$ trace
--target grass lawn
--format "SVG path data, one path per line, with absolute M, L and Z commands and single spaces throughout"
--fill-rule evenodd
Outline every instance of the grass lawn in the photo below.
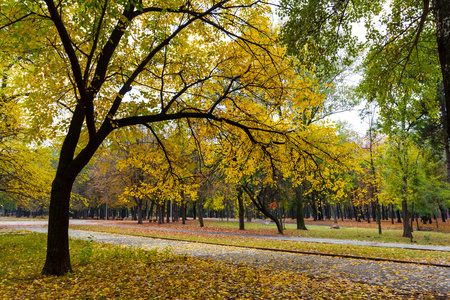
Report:
M 268 239 L 221 235 L 217 235 L 206 233 L 206 231 L 229 232 L 234 232 L 234 230 L 224 230 L 223 227 L 216 226 L 215 222 L 210 222 L 201 230 L 197 231 L 198 227 L 192 228 L 192 223 L 184 227 L 179 224 L 168 224 L 159 226 L 146 223 L 142 225 L 138 225 L 134 223 L 129 226 L 115 226 L 111 221 L 110 226 L 98 225 L 71 225 L 70 228 L 91 231 L 96 231 L 119 234 L 179 239 L 189 241 L 194 241 L 207 242 L 238 246 L 246 246 L 294 250 L 309 252 L 348 255 L 401 260 L 408 261 L 433 263 L 440 264 L 450 264 L 450 252 L 428 251 L 362 246 L 313 243 L 271 240 Z M 192 231 L 184 232 L 158 230 L 162 227 L 167 228 L 181 227 L 187 229 L 193 229 Z M 245 233 L 262 233 L 257 229 L 253 230 L 249 229 Z M 339 232 L 339 230 L 333 230 L 326 228 L 319 228 L 318 232 L 324 230 L 328 230 L 332 232 Z M 259 228 L 262 224 L 250 224 Z
M 28 221 L 44 221 L 48 220 L 48 216 L 39 216 L 32 218 L 34 217 L 23 217 L 19 218 L 11 216 L 7 217 L 3 216 L 0 217 L 0 222 L 9 222 Z
M 286 229 L 284 233 L 288 236 L 322 238 L 346 239 L 350 240 L 369 241 L 396 243 L 410 243 L 410 238 L 402 238 L 402 229 L 398 228 L 400 226 L 384 226 L 388 228 L 383 230 L 381 235 L 378 234 L 378 230 L 375 223 L 368 224 L 355 222 L 347 222 L 342 225 L 339 221 L 340 229 L 336 230 L 330 229 L 331 222 L 323 223 L 314 226 L 312 221 L 307 225 L 308 231 L 296 230 L 296 224 L 289 223 L 285 224 Z M 450 246 L 450 236 L 449 232 L 413 231 L 413 240 L 415 244 L 428 245 L 433 245 Z M 268 234 L 277 235 L 276 225 L 272 223 L 255 223 L 245 223 L 245 233 L 264 234 Z M 205 223 L 206 230 L 211 230 L 229 229 L 234 231 L 238 230 L 239 226 L 238 222 L 214 221 L 210 221 Z M 188 226 L 194 230 L 198 230 L 198 225 L 193 222 Z M 447 222 L 440 226 L 446 229 L 450 222 Z
M 408 295 L 392 289 L 351 282 L 344 279 L 332 278 L 306 277 L 294 272 L 232 265 L 210 260 L 197 259 L 185 256 L 178 256 L 166 250 L 156 251 L 146 251 L 136 248 L 126 248 L 110 245 L 95 243 L 91 241 L 71 240 L 70 244 L 73 272 L 61 277 L 43 276 L 39 274 L 45 259 L 46 238 L 45 234 L 29 233 L 15 233 L 1 232 L 0 237 L 0 299 L 388 299 L 433 299 L 432 294 L 420 294 Z

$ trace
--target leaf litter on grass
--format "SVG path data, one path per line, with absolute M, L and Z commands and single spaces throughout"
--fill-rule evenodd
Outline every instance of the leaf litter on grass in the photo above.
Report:
M 38 250 L 32 254 L 24 252 L 24 248 L 5 254 L 1 252 L 0 268 L 3 269 L 9 266 L 10 270 L 0 281 L 1 299 L 112 299 L 116 298 L 127 299 L 336 299 L 433 299 L 433 293 L 404 292 L 385 287 L 353 282 L 343 278 L 312 276 L 307 276 L 294 271 L 257 266 L 239 265 L 208 259 L 200 259 L 189 256 L 180 256 L 170 251 L 147 251 L 136 248 L 126 248 L 92 242 L 92 255 L 88 264 L 81 264 L 77 259 L 73 261 L 74 272 L 60 277 L 46 277 L 39 274 L 45 250 L 45 234 L 30 234 L 22 236 L 0 236 L 1 249 L 5 249 L 13 241 L 25 244 L 34 244 Z M 86 241 L 71 240 L 71 250 L 73 258 L 87 246 Z M 21 260 L 25 254 L 29 256 L 27 261 Z M 17 260 L 14 265 L 8 265 L 13 259 Z
M 327 244 L 290 241 L 273 240 L 258 238 L 235 236 L 218 236 L 213 234 L 194 232 L 183 232 L 161 231 L 153 228 L 117 227 L 94 225 L 77 225 L 69 227 L 73 229 L 88 230 L 111 233 L 141 236 L 156 237 L 178 239 L 189 241 L 207 242 L 223 244 L 234 246 L 245 246 L 292 250 L 319 253 L 325 253 L 341 255 L 353 255 L 357 256 L 410 261 L 417 262 L 440 264 L 450 264 L 450 252 L 427 251 L 421 250 L 402 249 L 362 246 L 335 244 L 331 245 Z

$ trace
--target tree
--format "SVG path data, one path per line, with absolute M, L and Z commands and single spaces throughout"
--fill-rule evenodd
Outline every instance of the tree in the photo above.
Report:
M 370 170 L 367 182 L 370 190 L 370 197 L 375 203 L 376 215 L 376 219 L 378 226 L 378 230 L 379 234 L 382 234 L 381 221 L 381 214 L 380 203 L 378 197 L 380 186 L 380 176 L 377 163 L 380 155 L 379 150 L 381 142 L 383 138 L 377 131 L 378 124 L 376 122 L 375 118 L 376 118 L 375 114 L 376 108 L 374 107 L 369 107 L 364 114 L 366 116 L 369 127 L 366 136 L 366 143 L 365 148 L 367 151 L 368 157 L 365 158 L 366 164 L 366 169 Z
M 369 100 L 379 102 L 383 113 L 384 107 L 393 103 L 383 95 L 389 95 L 391 91 L 395 91 L 398 84 L 408 84 L 409 88 L 427 95 L 412 105 L 419 111 L 425 108 L 436 111 L 440 104 L 442 118 L 441 121 L 445 129 L 444 139 L 446 150 L 448 179 L 450 182 L 450 148 L 449 144 L 450 128 L 447 115 L 450 108 L 450 55 L 447 50 L 450 43 L 450 23 L 446 21 L 450 16 L 450 8 L 444 0 L 388 1 L 390 7 L 387 13 L 381 14 L 386 1 L 331 1 L 323 0 L 303 1 L 285 0 L 280 2 L 281 6 L 280 14 L 286 21 L 283 27 L 283 39 L 292 54 L 304 58 L 321 70 L 325 74 L 334 74 L 340 71 L 339 66 L 347 66 L 353 64 L 363 49 L 370 49 L 364 60 L 364 79 L 369 82 L 365 87 L 371 87 L 366 94 Z M 353 34 L 353 26 L 358 22 L 366 26 L 366 41 L 357 41 Z M 436 86 L 442 79 L 445 99 L 439 103 L 435 102 Z M 374 97 L 373 91 L 379 89 L 378 98 Z
M 72 187 L 75 179 L 110 133 L 118 129 L 139 124 L 189 127 L 186 122 L 193 120 L 191 128 L 206 127 L 212 133 L 216 130 L 224 132 L 239 128 L 256 147 L 264 147 L 280 140 L 289 129 L 288 121 L 267 118 L 284 100 L 284 95 L 290 90 L 305 90 L 294 99 L 300 105 L 304 99 L 314 100 L 314 83 L 292 73 L 288 61 L 282 60 L 284 49 L 276 45 L 274 32 L 270 25 L 270 14 L 268 6 L 259 1 L 222 0 L 217 2 L 199 1 L 148 2 L 144 1 L 61 1 L 45 0 L 45 5 L 34 1 L 5 1 L 1 3 L 0 28 L 3 53 L 11 57 L 20 53 L 27 60 L 12 71 L 17 75 L 13 85 L 24 96 L 20 99 L 28 107 L 33 122 L 31 128 L 43 138 L 53 137 L 52 131 L 62 135 L 62 141 L 58 158 L 58 165 L 51 192 L 47 254 L 43 274 L 61 275 L 71 270 L 68 241 L 69 206 Z M 256 138 L 256 132 L 266 134 Z

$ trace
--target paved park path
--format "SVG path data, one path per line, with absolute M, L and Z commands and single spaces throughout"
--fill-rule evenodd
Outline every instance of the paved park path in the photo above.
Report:
M 224 232 L 187 230 L 161 227 L 156 228 L 150 227 L 145 227 L 145 229 L 176 232 L 194 233 L 218 235 L 223 235 L 256 238 L 260 238 L 277 240 L 292 241 L 318 243 L 355 245 L 360 246 L 367 246 L 380 247 L 409 249 L 420 250 L 441 251 L 450 252 L 450 246 L 416 245 L 418 244 L 387 243 L 364 241 L 318 238 L 293 237 L 277 235 L 265 235 L 243 234 Z M 97 225 L 117 227 L 137 228 L 142 230 L 142 226 L 125 225 L 117 224 L 118 223 L 112 224 L 107 222 L 95 220 L 70 220 L 70 225 Z M 48 222 L 46 221 L 2 221 L 0 218 L 0 227 L 8 226 L 47 226 Z
M 174 241 L 150 238 L 76 230 L 70 230 L 69 233 L 72 238 L 83 239 L 92 239 L 93 241 L 121 245 L 139 247 L 143 249 L 169 249 L 176 253 L 218 260 L 236 264 L 243 264 L 253 266 L 260 266 L 278 269 L 290 270 L 317 277 L 342 277 L 352 281 L 391 287 L 410 293 L 415 291 L 424 292 L 433 292 L 442 295 L 436 299 L 449 299 L 450 293 L 450 268 L 386 262 L 379 262 L 364 260 L 289 253 L 240 248 L 229 246 L 220 246 L 189 242 Z M 29 223 L 14 222 L 14 229 L 22 229 L 46 233 L 48 228 L 34 220 L 31 227 Z M 4 226 L 4 222 L 0 222 L 0 226 Z M 12 227 L 9 221 L 8 227 Z

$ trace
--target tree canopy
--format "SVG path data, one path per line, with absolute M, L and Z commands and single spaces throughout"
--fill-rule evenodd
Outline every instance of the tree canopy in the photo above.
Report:
M 57 169 L 51 192 L 47 259 L 43 272 L 47 274 L 63 274 L 71 269 L 68 248 L 68 221 L 69 203 L 73 182 L 109 134 L 115 130 L 133 125 L 146 124 L 157 141 L 163 141 L 166 133 L 174 128 L 187 128 L 189 138 L 211 140 L 220 135 L 231 150 L 235 142 L 226 136 L 231 135 L 247 139 L 267 157 L 277 149 L 273 146 L 295 140 L 287 136 L 294 130 L 292 122 L 295 111 L 310 105 L 318 106 L 322 97 L 316 93 L 317 85 L 299 68 L 294 72 L 289 59 L 285 59 L 285 48 L 276 43 L 276 29 L 270 24 L 271 14 L 270 7 L 262 1 L 233 0 L 213 1 L 58 1 L 47 0 L 43 2 L 29 1 L 7 1 L 2 3 L 0 18 L 2 61 L 12 62 L 10 87 L 21 95 L 20 100 L 30 112 L 30 128 L 39 139 L 60 138 L 61 143 Z M 308 144 L 308 135 L 297 140 L 296 149 Z M 168 155 L 168 150 L 162 142 L 157 145 Z

